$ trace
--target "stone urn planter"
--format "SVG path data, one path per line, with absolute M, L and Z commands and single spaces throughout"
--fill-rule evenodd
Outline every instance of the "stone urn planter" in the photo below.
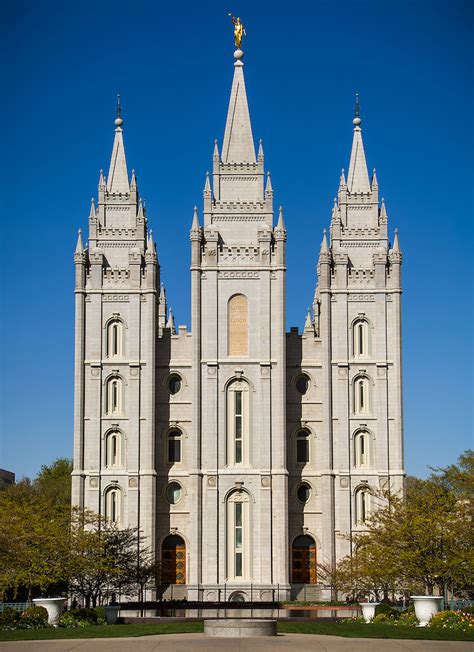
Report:
M 375 602 L 364 602 L 359 604 L 362 610 L 362 615 L 366 623 L 370 623 L 374 616 L 376 607 L 381 603 Z
M 107 624 L 108 624 L 112 625 L 117 623 L 119 613 L 120 609 L 120 606 L 112 605 L 107 605 L 109 606 L 105 606 L 105 615 Z
M 443 598 L 440 596 L 410 596 L 414 603 L 415 614 L 419 622 L 419 627 L 426 627 L 432 616 L 440 611 Z
M 47 610 L 48 614 L 48 623 L 52 625 L 56 626 L 60 618 L 63 611 L 66 600 L 66 598 L 56 597 L 58 598 L 41 598 L 33 599 L 33 603 L 37 606 L 43 607 Z

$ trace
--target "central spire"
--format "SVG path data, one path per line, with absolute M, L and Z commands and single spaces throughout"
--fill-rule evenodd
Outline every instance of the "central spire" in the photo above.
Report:
M 347 181 L 347 185 L 349 193 L 362 192 L 366 193 L 370 191 L 370 185 L 360 125 L 361 125 L 361 119 L 359 113 L 358 93 L 356 93 L 355 116 L 353 120 L 354 130 L 353 142 Z
M 117 116 L 115 120 L 115 135 L 112 154 L 107 182 L 107 191 L 110 193 L 120 193 L 125 194 L 130 192 L 128 174 L 123 139 L 123 133 L 122 128 L 123 120 L 121 116 L 120 94 L 117 97 Z
M 222 150 L 222 163 L 246 163 L 255 164 L 256 160 L 254 143 L 249 112 L 243 69 L 243 64 L 242 60 L 244 54 L 242 50 L 238 49 L 233 53 L 236 60 L 234 64 L 234 74 Z

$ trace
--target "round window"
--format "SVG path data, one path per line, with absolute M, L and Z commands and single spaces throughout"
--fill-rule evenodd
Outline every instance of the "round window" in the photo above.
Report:
M 171 374 L 168 380 L 168 388 L 169 392 L 173 395 L 178 393 L 181 389 L 182 381 L 181 377 L 177 374 Z
M 304 483 L 300 484 L 297 490 L 297 497 L 300 502 L 304 504 L 304 503 L 308 502 L 310 495 L 311 490 L 309 485 L 307 483 Z
M 182 494 L 182 488 L 180 484 L 176 482 L 171 482 L 168 486 L 166 492 L 166 496 L 170 504 L 174 504 L 178 503 L 181 498 Z
M 308 390 L 310 385 L 310 381 L 309 377 L 305 374 L 301 374 L 296 380 L 296 388 L 298 392 L 302 395 L 306 394 Z

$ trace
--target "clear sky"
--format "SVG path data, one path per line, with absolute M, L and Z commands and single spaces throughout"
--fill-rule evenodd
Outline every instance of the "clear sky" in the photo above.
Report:
M 472 263 L 473 101 L 472 49 L 473 3 L 469 0 L 293 2 L 125 2 L 54 2 L 17 0 L 4 6 L 1 30 L 2 118 L 1 338 L 1 432 L 0 467 L 29 476 L 58 456 L 72 456 L 73 429 L 73 254 L 78 226 L 86 229 L 91 197 L 96 195 L 100 167 L 107 171 L 113 142 L 116 94 L 122 95 L 125 143 L 129 169 L 135 168 L 154 234 L 167 293 L 178 323 L 190 323 L 189 231 L 194 203 L 201 207 L 205 171 L 210 168 L 214 137 L 222 140 L 233 68 L 233 37 L 227 11 L 241 16 L 247 28 L 245 73 L 255 140 L 263 138 L 267 169 L 271 170 L 276 203 L 284 206 L 288 238 L 288 291 L 287 324 L 302 327 L 315 287 L 315 266 L 323 228 L 328 226 L 341 167 L 348 167 L 351 143 L 354 91 L 360 92 L 363 135 L 369 168 L 376 167 L 381 193 L 385 196 L 391 234 L 397 226 L 404 255 L 404 390 L 406 467 L 409 474 L 426 475 L 428 466 L 448 465 L 473 443 L 473 308 Z

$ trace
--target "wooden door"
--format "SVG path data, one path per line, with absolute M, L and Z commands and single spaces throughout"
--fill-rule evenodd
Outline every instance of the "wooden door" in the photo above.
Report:
M 294 546 L 292 552 L 292 582 L 298 584 L 314 584 L 317 580 L 316 555 L 316 545 L 309 545 L 311 546 L 298 547 Z
M 166 541 L 162 549 L 162 579 L 163 583 L 174 584 L 186 584 L 186 549 L 185 544 L 166 545 Z

